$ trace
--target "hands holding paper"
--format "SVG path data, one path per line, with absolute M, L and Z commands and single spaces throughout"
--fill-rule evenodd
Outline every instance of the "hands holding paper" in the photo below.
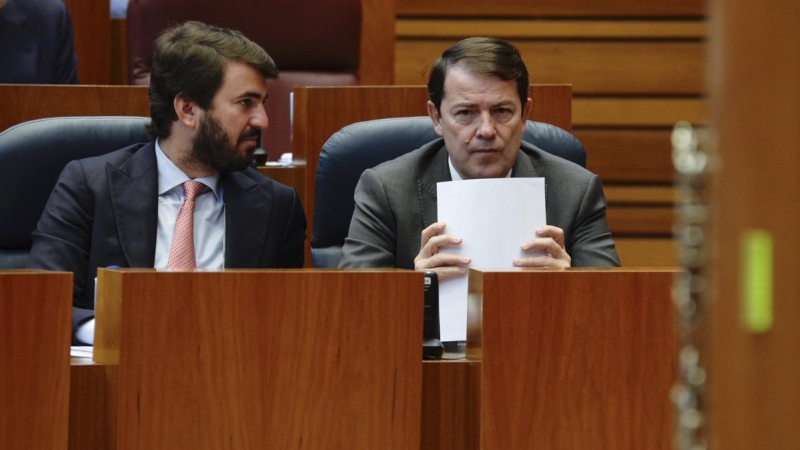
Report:
M 437 222 L 424 229 L 421 234 L 421 241 L 420 250 L 415 260 L 415 270 L 434 270 L 441 281 L 450 278 L 465 274 L 472 258 L 450 253 L 442 253 L 439 249 L 459 246 L 463 240 L 459 237 L 448 234 L 441 234 L 447 225 L 442 222 Z M 520 267 L 543 267 L 562 268 L 571 266 L 571 258 L 564 248 L 564 237 L 563 230 L 557 227 L 546 225 L 536 229 L 537 237 L 523 243 L 521 249 L 525 252 L 537 253 L 537 255 L 513 260 L 513 265 Z

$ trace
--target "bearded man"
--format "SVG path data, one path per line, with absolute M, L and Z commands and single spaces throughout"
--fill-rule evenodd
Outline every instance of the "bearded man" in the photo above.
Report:
M 74 161 L 65 167 L 33 235 L 33 246 L 27 266 L 33 268 L 74 272 L 73 342 L 92 343 L 94 284 L 97 268 L 115 266 L 183 270 L 237 268 L 294 268 L 303 267 L 306 220 L 297 191 L 261 175 L 250 166 L 260 133 L 269 125 L 264 106 L 268 96 L 266 80 L 279 76 L 274 62 L 262 48 L 237 32 L 192 21 L 165 31 L 156 42 L 150 86 L 151 122 L 147 129 L 153 140 L 97 157 Z

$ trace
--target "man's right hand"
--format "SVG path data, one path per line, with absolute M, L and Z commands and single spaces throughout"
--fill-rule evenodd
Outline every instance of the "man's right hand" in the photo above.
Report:
M 421 234 L 421 241 L 420 250 L 415 260 L 415 270 L 432 270 L 436 272 L 439 280 L 441 281 L 465 274 L 472 259 L 460 255 L 445 253 L 440 253 L 439 249 L 450 247 L 455 247 L 461 244 L 462 238 L 451 235 L 441 235 L 447 224 L 436 222 L 424 229 Z

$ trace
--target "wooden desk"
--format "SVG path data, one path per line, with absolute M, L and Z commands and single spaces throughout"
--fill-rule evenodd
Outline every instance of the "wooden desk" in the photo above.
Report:
M 19 270 L 21 271 L 0 271 L 0 329 L 2 333 L 0 340 L 0 448 L 4 450 L 21 450 L 38 449 L 59 450 L 67 448 L 69 392 L 70 384 L 69 358 L 72 273 Z
M 264 448 L 265 443 L 274 448 L 415 450 L 419 448 L 423 274 L 411 271 L 301 271 L 232 270 L 217 272 L 158 272 L 154 270 L 100 270 L 98 274 L 97 322 L 94 359 L 104 365 L 107 449 L 179 449 Z M 87 380 L 99 376 L 93 366 L 81 367 Z
M 670 450 L 673 430 L 673 408 L 667 394 L 675 378 L 676 358 L 670 290 L 677 270 L 644 270 L 622 269 L 594 270 L 573 269 L 564 271 L 538 270 L 471 273 L 469 359 L 454 361 L 425 361 L 422 366 L 420 427 L 417 431 L 419 448 L 427 450 L 517 449 L 544 448 L 565 449 Z M 113 369 L 102 365 L 73 363 L 72 407 L 70 449 L 104 450 L 105 438 L 94 431 L 112 419 L 97 410 L 115 404 L 101 395 Z M 366 360 L 375 365 L 385 365 L 385 350 L 376 355 L 353 339 L 346 344 L 372 356 Z M 259 298 L 279 287 L 264 290 L 270 283 L 261 283 Z M 141 374 L 149 376 L 155 362 L 148 362 Z M 419 348 L 411 348 L 412 357 L 419 358 Z M 182 316 L 175 311 L 171 320 L 179 320 Z M 303 311 L 302 303 L 291 306 Z M 320 355 L 311 349 L 307 355 Z M 269 413 L 259 409 L 258 416 Z M 165 337 L 160 342 L 173 342 Z
M 677 270 L 594 269 L 470 271 L 467 356 L 480 362 L 480 444 L 482 449 L 521 449 L 670 450 L 674 428 L 672 404 L 669 399 L 669 391 L 677 376 L 677 343 L 675 338 L 671 289 Z

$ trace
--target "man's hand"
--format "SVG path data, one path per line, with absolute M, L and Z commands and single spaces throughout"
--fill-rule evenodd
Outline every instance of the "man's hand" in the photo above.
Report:
M 440 281 L 467 273 L 467 267 L 470 263 L 472 259 L 455 254 L 441 253 L 438 251 L 443 248 L 459 246 L 462 240 L 461 238 L 451 235 L 439 235 L 444 231 L 446 224 L 437 222 L 424 229 L 421 234 L 421 243 L 420 250 L 415 260 L 415 270 L 434 270 L 437 274 Z
M 544 252 L 546 255 L 538 256 L 532 256 L 514 260 L 513 265 L 520 267 L 540 267 L 563 268 L 571 266 L 571 258 L 564 248 L 564 234 L 562 229 L 550 225 L 546 225 L 536 230 L 537 237 L 524 243 L 521 248 L 525 252 Z

